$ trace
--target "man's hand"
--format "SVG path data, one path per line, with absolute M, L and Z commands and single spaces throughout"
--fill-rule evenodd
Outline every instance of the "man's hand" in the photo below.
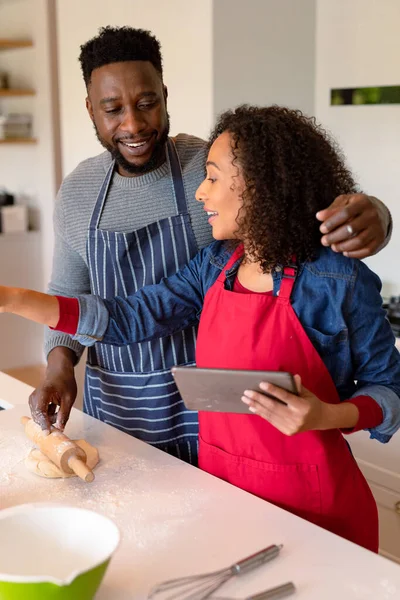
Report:
M 336 252 L 341 252 L 346 256 L 354 258 L 364 258 L 372 255 L 379 251 L 387 238 L 390 222 L 390 214 L 386 206 L 377 198 L 363 194 L 339 195 L 328 208 L 318 212 L 316 216 L 322 223 L 319 230 L 324 234 L 320 242 L 325 246 L 330 246 Z
M 302 386 L 300 376 L 296 374 L 294 378 L 299 395 L 293 394 L 274 385 L 264 382 L 259 385 L 262 390 L 281 401 L 281 403 L 261 393 L 249 390 L 245 390 L 242 400 L 249 407 L 249 411 L 265 419 L 285 435 L 291 436 L 304 431 L 349 428 L 354 427 L 358 421 L 359 415 L 358 408 L 353 404 L 344 402 L 339 404 L 328 404 L 322 401 L 311 392 Z
M 77 394 L 77 388 L 74 371 L 75 354 L 67 348 L 63 348 L 59 347 L 52 350 L 49 355 L 49 362 L 43 383 L 29 396 L 29 404 L 33 420 L 44 430 L 50 432 L 51 425 L 55 424 L 57 428 L 63 431 L 67 422 Z

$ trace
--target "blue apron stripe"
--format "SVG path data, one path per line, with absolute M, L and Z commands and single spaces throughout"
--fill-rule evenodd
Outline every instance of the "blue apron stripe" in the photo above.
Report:
M 130 367 L 131 365 L 132 372 L 136 372 L 136 369 L 134 365 L 134 362 L 131 350 L 132 349 L 128 346 L 126 349 L 129 357 Z M 139 351 L 142 358 L 142 353 L 141 348 L 139 345 Z M 120 350 L 121 352 L 121 348 L 120 346 Z M 141 360 L 142 362 L 142 359 Z
M 122 374 L 126 373 L 125 372 L 122 358 L 121 347 L 118 347 L 118 358 L 120 363 Z
M 120 252 L 118 236 L 114 232 L 115 255 L 115 261 L 117 265 L 118 273 L 119 277 L 116 280 L 116 286 L 115 295 L 121 295 L 126 296 L 128 295 L 126 286 L 125 285 L 124 278 L 119 259 L 119 254 Z
M 150 359 L 150 365 L 151 371 L 154 371 L 155 369 L 153 357 L 152 344 L 153 343 L 149 341 L 148 343 L 147 341 L 148 349 L 148 355 Z
M 129 250 L 129 246 L 126 238 L 124 238 L 125 244 L 126 255 L 130 269 L 133 285 L 132 290 L 133 288 L 133 292 L 137 291 L 138 287 L 137 281 L 134 268 L 132 262 Z
M 164 351 L 163 343 L 163 339 L 161 337 L 159 340 L 160 352 L 160 356 L 162 364 L 162 368 L 165 369 L 166 367 Z
M 157 407 L 149 407 L 139 406 L 140 399 L 133 399 L 129 398 L 128 400 L 137 403 L 137 405 L 129 406 L 125 406 L 121 404 L 106 401 L 103 396 L 101 399 L 102 405 L 109 407 L 115 407 L 121 410 L 126 412 L 131 411 L 134 413 L 134 418 L 136 414 L 143 412 L 150 413 L 148 414 L 155 413 L 166 410 L 164 405 Z M 168 410 L 179 406 L 184 409 L 183 401 L 179 398 L 176 402 L 172 402 L 168 404 Z M 92 394 L 93 398 L 100 399 L 100 396 L 96 396 Z M 167 416 L 166 419 L 170 419 L 170 416 Z M 158 400 L 158 396 L 156 399 Z
M 161 250 L 163 269 L 163 276 L 166 277 L 168 276 L 168 272 L 167 270 L 165 256 L 164 245 L 162 229 L 161 228 L 159 222 L 157 222 L 157 225 L 159 232 L 161 243 Z
M 104 345 L 101 344 L 100 347 L 101 356 L 102 360 L 102 364 L 104 364 L 107 369 L 108 367 L 106 359 L 106 350 L 104 346 Z
M 159 418 L 154 417 L 150 418 L 141 417 L 136 415 L 131 416 L 127 416 L 117 415 L 102 408 L 101 407 L 101 412 L 119 420 L 125 421 L 133 421 L 136 423 L 144 422 L 142 423 L 163 423 L 168 424 L 171 422 L 171 418 L 175 419 L 176 418 L 182 415 L 187 415 L 187 411 L 183 410 L 174 413 L 173 418 L 170 414 L 167 417 Z M 168 427 L 163 429 L 157 428 L 158 433 L 159 431 L 165 432 L 169 430 L 172 431 L 180 427 L 186 427 L 188 423 L 181 422 L 173 426 Z M 194 416 L 192 423 L 196 425 L 197 421 Z M 93 397 L 95 400 L 100 398 Z
M 87 377 L 85 378 L 84 391 L 84 403 L 87 407 L 87 413 L 93 415 L 95 414 L 91 395 L 92 394 L 88 393 L 88 388 L 89 386 Z M 88 370 L 86 366 L 86 375 Z
M 186 253 L 186 261 L 189 262 L 191 258 L 189 247 L 187 234 L 185 229 L 183 219 L 181 215 L 182 223 L 182 230 L 184 238 L 185 247 Z
M 149 227 L 146 227 L 147 236 L 151 257 L 151 267 L 152 279 L 151 284 L 156 284 L 157 283 L 155 275 L 155 267 L 154 250 L 152 241 L 150 233 Z
M 107 387 L 120 389 L 125 390 L 142 390 L 146 389 L 148 390 L 157 389 L 164 390 L 168 386 L 170 386 L 172 390 L 177 391 L 174 381 L 171 379 L 162 383 L 157 384 L 151 383 L 143 385 L 127 385 L 129 384 L 121 385 L 108 382 L 100 377 L 91 376 L 87 378 L 96 382 L 102 384 L 101 390 Z M 149 375 L 147 373 L 145 378 L 149 379 Z M 92 383 L 90 387 L 95 387 Z M 112 391 L 113 396 L 116 393 Z
M 160 400 L 165 398 L 169 398 L 173 396 L 178 396 L 179 398 L 179 394 L 176 389 L 167 394 L 151 395 L 141 395 L 136 397 L 130 396 L 129 397 L 122 395 L 114 393 L 105 392 L 102 388 L 91 385 L 89 385 L 91 390 L 101 390 L 103 396 L 110 396 L 116 398 L 120 398 L 124 400 L 134 401 L 147 400 Z M 142 388 L 142 390 L 146 390 L 148 388 Z
M 186 364 L 189 360 L 187 350 L 186 341 L 185 337 L 186 335 L 184 331 L 181 332 L 182 338 L 182 344 L 184 355 L 184 359 Z
M 97 286 L 97 294 L 101 296 L 100 287 L 100 282 L 98 268 L 98 236 L 96 236 L 95 241 L 94 264 L 95 262 L 95 276 L 94 283 L 98 285 L 96 286 L 95 284 L 95 290 Z
M 170 336 L 171 349 L 173 357 L 172 361 L 173 365 L 177 365 L 178 363 L 177 355 L 175 345 L 175 340 L 173 336 Z
M 113 369 L 115 372 L 117 368 L 116 365 L 115 357 L 114 348 L 112 348 L 111 357 L 113 365 Z
M 137 381 L 141 379 L 149 379 L 149 373 L 144 372 L 127 375 L 123 373 L 114 372 L 110 374 L 107 370 L 97 365 L 90 366 L 90 370 L 98 373 L 104 376 L 104 383 L 111 386 L 115 385 L 117 387 L 122 388 L 126 387 L 129 388 L 136 387 L 131 385 L 124 385 L 123 381 L 129 381 L 129 379 Z M 153 382 L 160 378 L 160 385 L 157 383 L 146 384 L 138 387 L 159 387 L 165 385 L 165 375 L 170 375 L 170 367 L 164 370 L 158 370 L 150 374 Z M 97 380 L 99 376 L 94 376 L 89 373 L 87 378 Z M 122 381 L 114 384 L 110 382 L 110 379 L 117 381 L 120 377 Z M 171 385 L 175 385 L 171 376 L 170 381 Z M 194 361 L 187 364 L 189 365 L 195 365 Z M 105 382 L 107 378 L 109 382 Z
M 102 239 L 103 252 L 102 265 L 102 277 L 103 285 L 102 296 L 103 298 L 107 298 L 107 291 L 108 293 L 107 286 L 107 279 L 108 279 L 106 274 L 107 258 L 107 246 L 105 242 L 104 232 L 101 230 L 99 230 L 99 233 Z
M 144 287 L 146 284 L 146 263 L 145 263 L 142 251 L 140 239 L 136 231 L 134 233 L 136 238 L 137 248 L 140 258 L 143 270 L 143 279 L 142 283 L 140 287 Z
M 177 253 L 176 243 L 174 234 L 173 229 L 172 221 L 170 217 L 168 220 L 169 222 L 171 238 L 172 245 L 173 249 L 173 253 L 175 262 L 175 271 L 176 273 L 179 269 L 179 263 Z

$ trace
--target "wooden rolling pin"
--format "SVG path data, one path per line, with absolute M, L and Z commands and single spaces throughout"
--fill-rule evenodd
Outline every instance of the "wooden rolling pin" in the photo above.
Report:
M 83 449 L 81 448 L 60 431 L 53 427 L 50 434 L 47 434 L 31 419 L 25 416 L 21 418 L 21 422 L 25 427 L 25 433 L 39 448 L 41 452 L 60 468 L 60 469 L 69 474 L 75 473 L 79 477 L 86 482 L 92 482 L 95 477 L 93 473 L 86 465 L 87 456 Z

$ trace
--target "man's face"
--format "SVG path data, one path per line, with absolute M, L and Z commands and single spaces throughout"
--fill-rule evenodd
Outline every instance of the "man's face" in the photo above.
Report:
M 165 146 L 169 131 L 169 119 L 166 107 L 167 92 L 160 75 L 149 61 L 128 61 L 108 64 L 94 70 L 91 75 L 86 102 L 87 109 L 92 120 L 100 143 L 110 152 L 117 163 L 119 172 L 126 176 L 140 175 L 156 168 L 165 160 Z

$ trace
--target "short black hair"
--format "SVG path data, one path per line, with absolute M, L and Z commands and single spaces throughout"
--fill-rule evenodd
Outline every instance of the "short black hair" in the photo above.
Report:
M 100 28 L 97 36 L 80 46 L 81 51 L 79 56 L 82 72 L 86 87 L 88 87 L 93 70 L 102 66 L 117 62 L 134 61 L 150 61 L 161 77 L 163 76 L 161 50 L 160 43 L 150 31 L 128 27 L 112 27 L 109 26 Z

